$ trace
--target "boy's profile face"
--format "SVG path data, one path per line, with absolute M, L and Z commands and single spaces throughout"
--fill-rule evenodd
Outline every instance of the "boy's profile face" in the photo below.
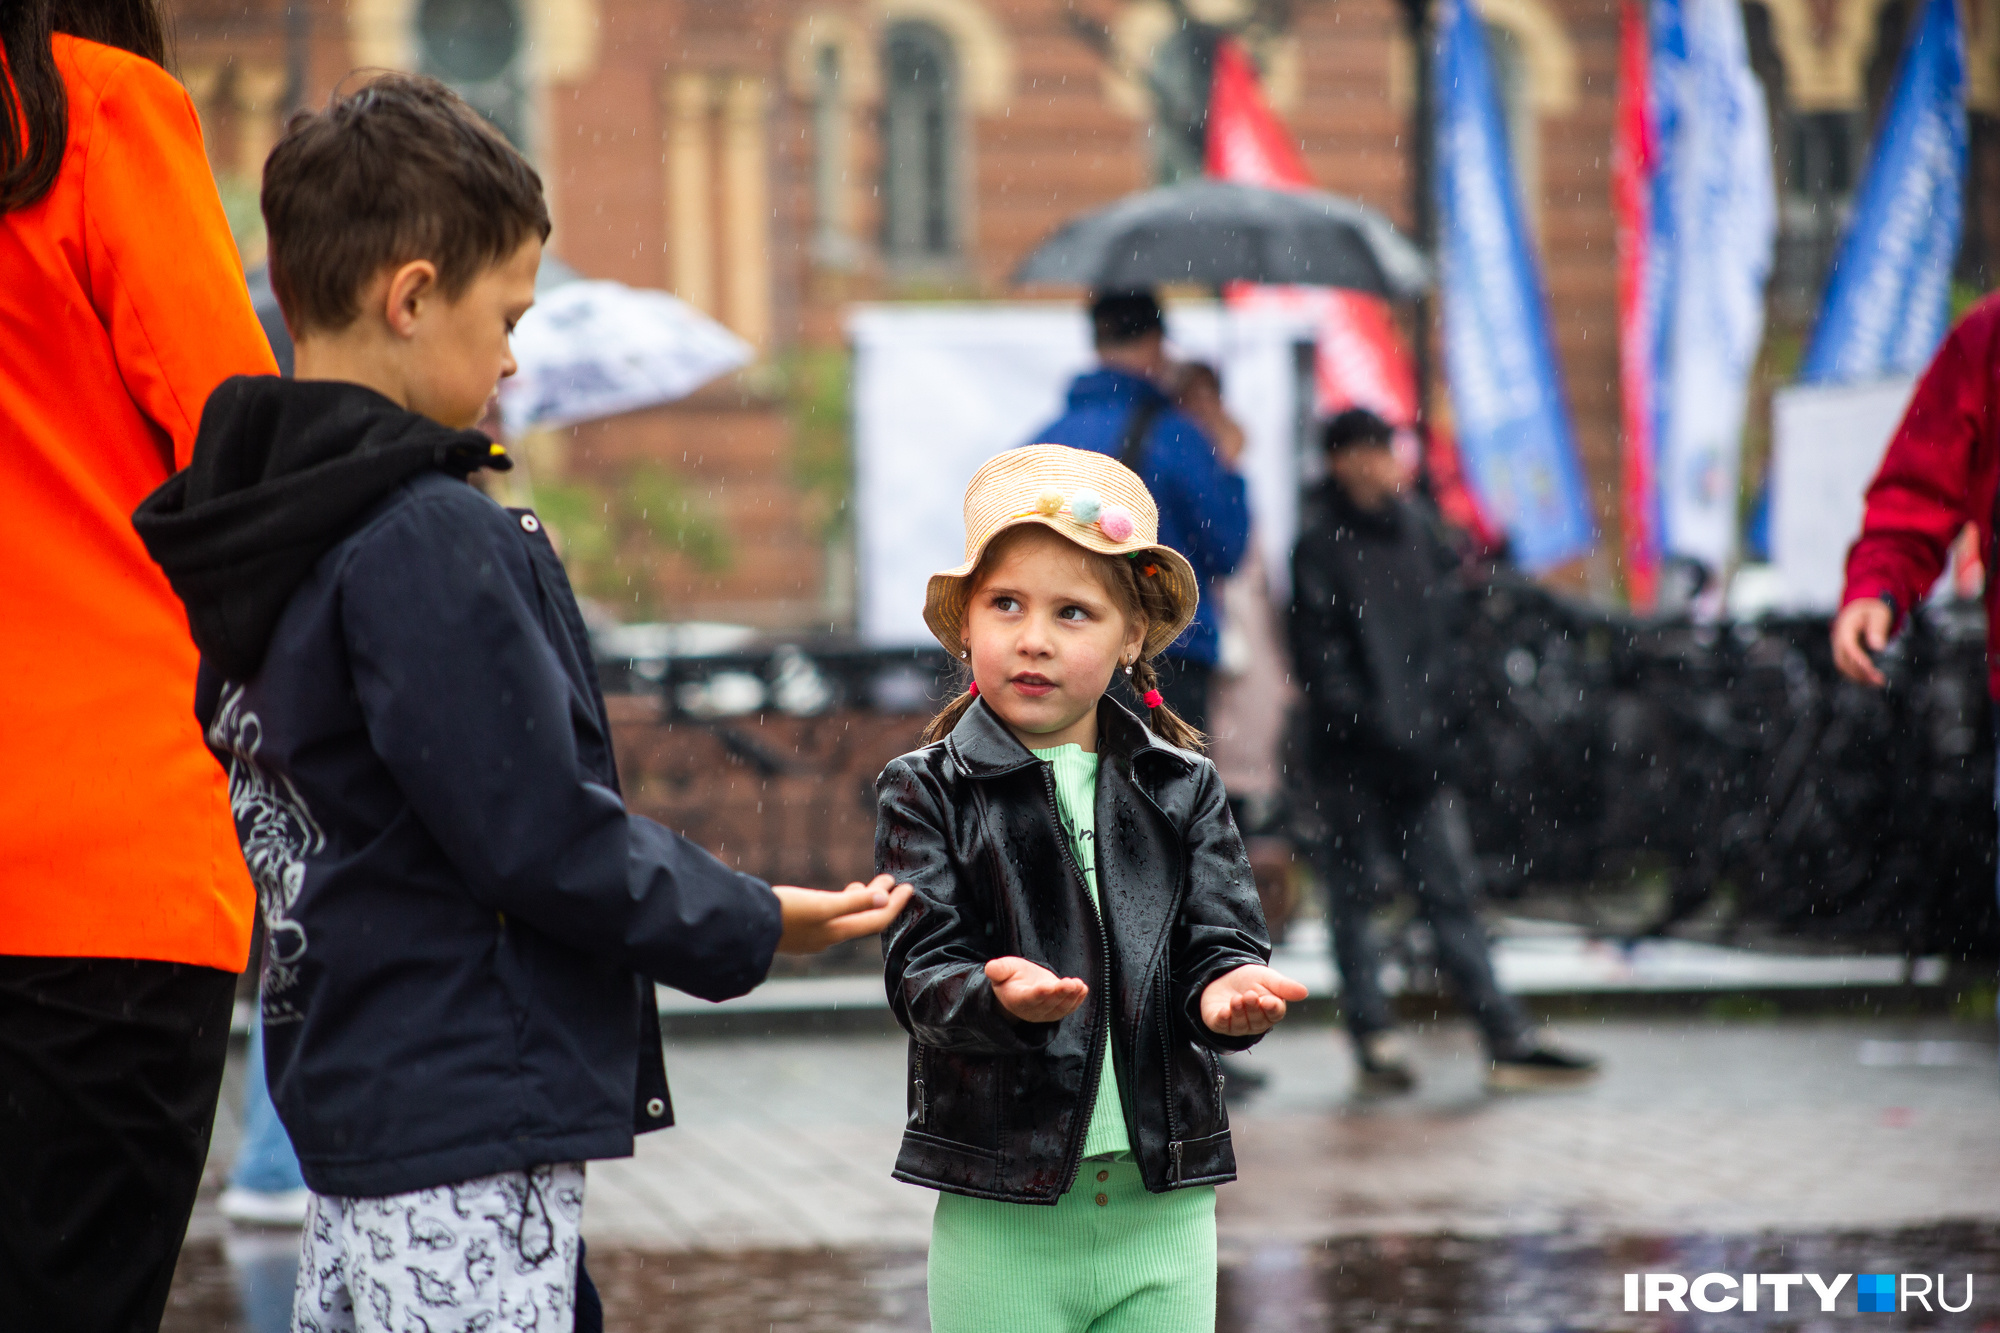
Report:
M 435 285 L 399 296 L 392 277 L 390 321 L 404 341 L 406 407 L 451 428 L 470 429 L 478 423 L 500 380 L 513 374 L 517 367 L 509 346 L 510 333 L 534 301 L 534 285 L 542 250 L 542 240 L 530 236 L 512 255 L 480 272 L 456 299 L 446 298 Z

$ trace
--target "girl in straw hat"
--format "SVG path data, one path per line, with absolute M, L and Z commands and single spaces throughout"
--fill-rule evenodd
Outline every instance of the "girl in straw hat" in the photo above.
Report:
M 1161 702 L 1148 660 L 1177 637 L 1195 611 L 1196 579 L 1184 557 L 1157 543 L 1157 509 L 1137 476 L 1104 454 L 1044 444 L 999 455 L 978 472 L 965 495 L 966 562 L 929 580 L 926 623 L 969 671 L 968 687 L 932 722 L 924 748 L 893 761 L 879 779 L 878 867 L 915 886 L 913 899 L 885 937 L 887 993 L 911 1038 L 907 1128 L 894 1175 L 940 1191 L 929 1262 L 930 1319 L 938 1333 L 984 1330 L 1213 1330 L 1215 1315 L 1214 1189 L 1235 1174 L 1218 1054 L 1253 1045 L 1306 990 L 1266 966 L 1271 951 L 1249 868 L 1214 767 L 1200 754 L 1200 737 Z M 1124 678 L 1143 695 L 1150 727 L 1108 694 Z

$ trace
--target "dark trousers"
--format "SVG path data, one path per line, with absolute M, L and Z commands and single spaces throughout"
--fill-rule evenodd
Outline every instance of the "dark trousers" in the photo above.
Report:
M 1316 785 L 1322 831 L 1312 847 L 1316 870 L 1325 889 L 1334 960 L 1340 974 L 1342 1009 L 1356 1039 L 1391 1028 L 1395 1022 L 1380 983 L 1385 946 L 1371 918 L 1400 883 L 1414 895 L 1417 911 L 1434 936 L 1439 966 L 1481 1030 L 1489 1051 L 1499 1055 L 1519 1048 L 1530 1026 L 1519 1005 L 1499 988 L 1491 962 L 1489 942 L 1478 914 L 1479 875 L 1462 796 L 1449 786 L 1422 785 L 1401 789 L 1367 781 L 1363 772 L 1329 776 Z
M 579 1236 L 578 1251 L 578 1285 L 574 1313 L 573 1333 L 604 1333 L 604 1315 L 600 1294 L 588 1272 L 585 1261 L 586 1244 Z
M 47 1333 L 154 1333 L 160 1321 L 206 1157 L 223 1070 L 236 977 L 216 969 L 155 961 L 0 956 L 0 1327 Z
M 1208 730 L 1209 697 L 1213 668 L 1210 664 L 1164 655 L 1155 660 L 1160 691 L 1165 701 L 1184 721 L 1205 734 Z M 1129 702 L 1143 719 L 1148 711 L 1135 689 Z

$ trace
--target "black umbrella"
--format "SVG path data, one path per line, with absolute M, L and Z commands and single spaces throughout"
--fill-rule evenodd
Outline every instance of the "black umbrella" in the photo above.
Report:
M 1391 298 L 1415 297 L 1429 285 L 1431 268 L 1420 252 L 1380 214 L 1352 201 L 1317 191 L 1272 189 L 1205 179 L 1131 195 L 1070 223 L 1036 249 L 1015 272 L 1016 282 L 1077 284 L 1102 290 L 1135 289 L 1174 282 L 1216 287 L 1232 282 L 1313 285 L 1361 290 Z

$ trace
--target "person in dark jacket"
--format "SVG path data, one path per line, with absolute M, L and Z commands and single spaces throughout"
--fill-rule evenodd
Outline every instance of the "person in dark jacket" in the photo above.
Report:
M 145 500 L 133 521 L 183 603 L 202 658 L 195 707 L 227 779 L 241 849 L 258 888 L 266 932 L 261 1005 L 270 1088 L 310 1190 L 293 1327 L 346 1330 L 365 1299 L 375 1327 L 420 1327 L 448 1307 L 453 1324 L 566 1333 L 580 1322 L 583 1162 L 631 1154 L 635 1134 L 671 1124 L 653 984 L 720 1000 L 756 986 L 777 950 L 808 951 L 882 927 L 908 897 L 884 878 L 838 895 L 767 886 L 625 808 L 583 623 L 558 559 L 534 513 L 504 510 L 465 481 L 507 458 L 471 426 L 512 364 L 506 338 L 528 305 L 548 221 L 538 177 L 513 149 L 441 83 L 391 74 L 294 125 L 269 158 L 262 187 L 275 286 L 296 340 L 296 379 L 230 378 L 207 400 L 190 466 Z
M 1435 940 L 1438 962 L 1482 1031 L 1491 1062 L 1488 1084 L 1503 1090 L 1579 1082 L 1595 1072 L 1595 1061 L 1560 1050 L 1538 1037 L 1518 1004 L 1497 983 L 1478 910 L 1479 874 L 1462 797 L 1452 783 L 1449 716 L 1456 558 L 1425 509 L 1403 496 L 1404 470 L 1391 450 L 1392 426 L 1364 408 L 1331 418 L 1322 429 L 1330 476 L 1307 496 L 1294 555 L 1290 635 L 1296 675 L 1306 698 L 1305 761 L 1320 826 L 1312 851 L 1325 892 L 1343 1005 L 1366 1089 L 1378 1092 L 1408 1091 L 1416 1078 L 1382 989 L 1383 945 L 1370 919 L 1399 879 L 1411 890 Z
M 972 682 L 929 726 L 926 747 L 891 762 L 879 779 L 877 866 L 913 883 L 916 895 L 885 938 L 885 979 L 892 1010 L 911 1036 L 909 1116 L 895 1178 L 939 1190 L 927 1289 L 936 1333 L 1141 1329 L 1151 1333 L 1211 1333 L 1215 1317 L 1214 1185 L 1236 1174 L 1217 1053 L 1246 1049 L 1307 992 L 1266 965 L 1271 952 L 1250 869 L 1215 769 L 1152 682 L 1150 660 L 1186 626 L 1197 592 L 1188 562 L 1156 541 L 1156 508 L 1135 474 L 1094 452 L 1044 445 L 1001 453 L 975 475 L 966 495 L 966 562 L 930 578 L 924 618 L 941 643 L 968 662 Z M 1121 677 L 1140 687 L 1152 726 L 1144 725 L 1106 692 Z
M 1035 441 L 1088 449 L 1114 456 L 1139 475 L 1158 504 L 1160 541 L 1189 560 L 1196 573 L 1202 601 L 1191 624 L 1164 653 L 1161 691 L 1197 732 L 1207 730 L 1209 689 L 1220 648 L 1220 610 L 1212 585 L 1235 571 L 1246 549 L 1250 525 L 1245 479 L 1235 470 L 1242 444 L 1241 433 L 1213 440 L 1169 398 L 1172 367 L 1166 355 L 1164 321 L 1156 298 L 1149 292 L 1107 292 L 1095 297 L 1089 314 L 1100 367 L 1076 378 L 1069 389 L 1065 413 L 1036 434 Z

